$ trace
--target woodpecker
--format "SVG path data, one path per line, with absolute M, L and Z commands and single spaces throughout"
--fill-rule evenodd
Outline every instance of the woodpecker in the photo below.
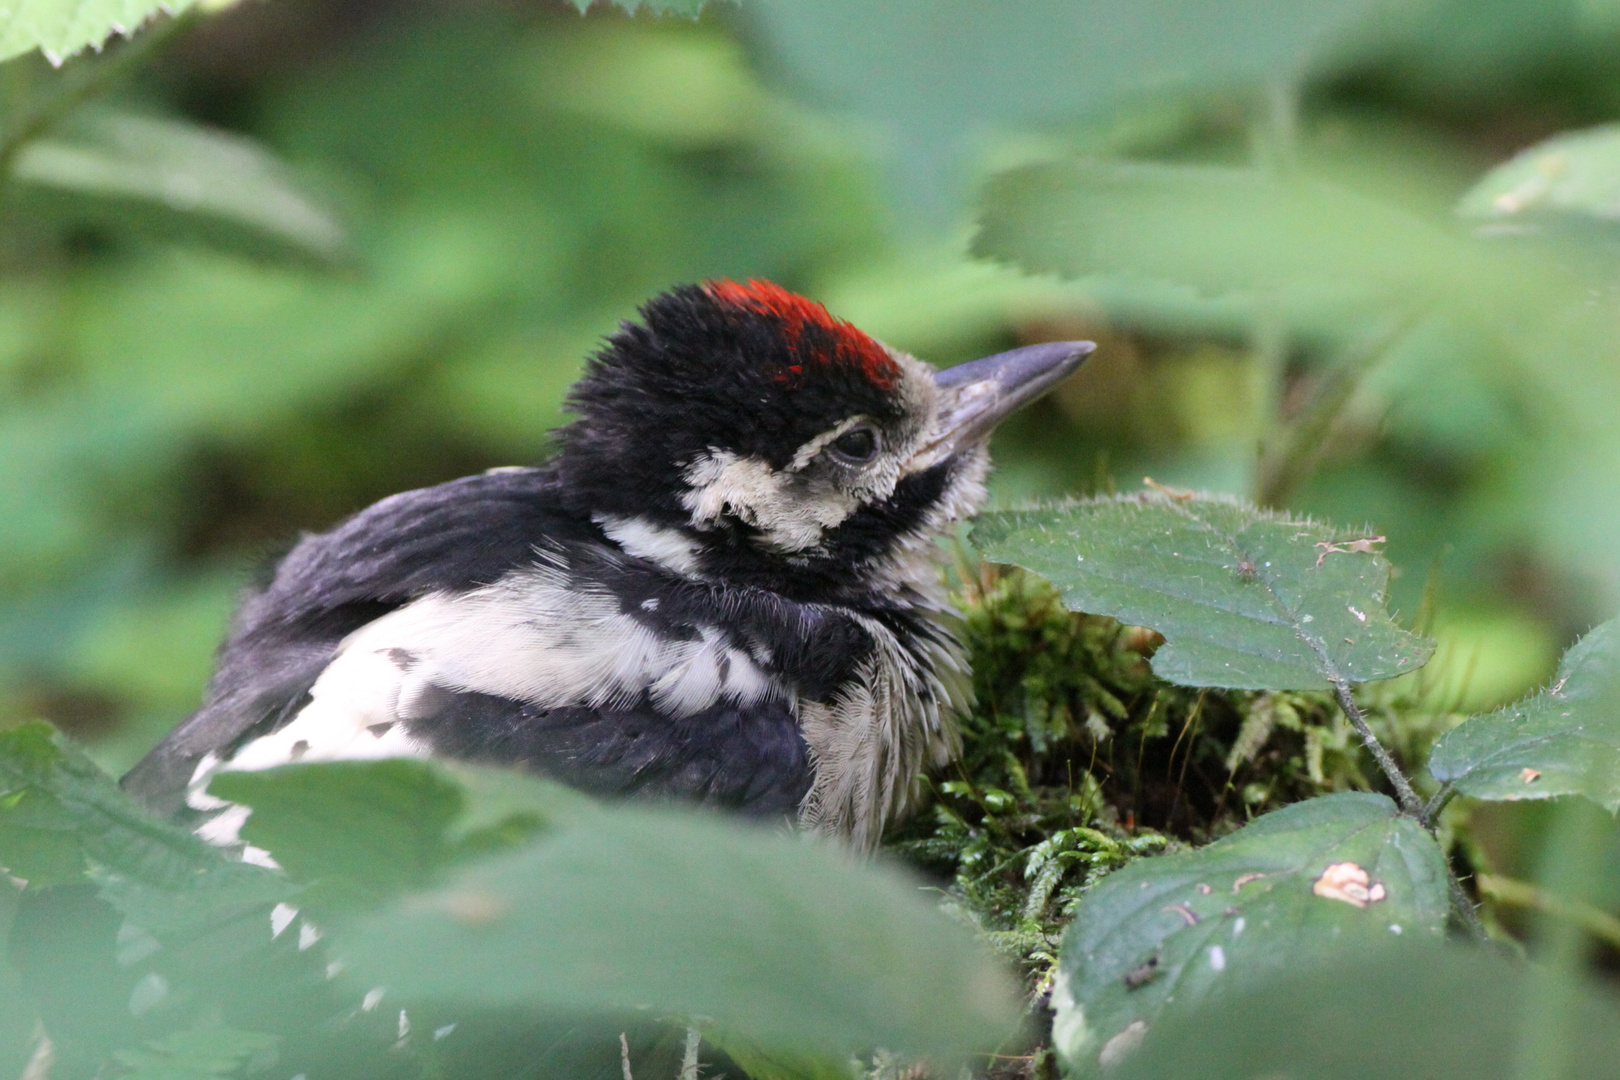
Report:
M 605 342 L 567 398 L 575 419 L 554 434 L 555 453 L 541 466 L 502 468 L 384 499 L 323 534 L 305 536 L 239 607 L 201 704 L 124 778 L 124 788 L 159 813 L 202 816 L 198 834 L 228 844 L 247 813 L 206 793 L 213 774 L 304 761 L 434 756 L 521 766 L 600 795 L 685 799 L 764 816 L 784 815 L 869 851 L 914 799 L 923 771 L 949 762 L 958 745 L 954 718 L 968 705 L 968 673 L 941 584 L 939 540 L 984 502 L 988 436 L 998 421 L 1072 373 L 1094 347 L 1089 341 L 1033 345 L 940 371 L 861 332 L 823 307 L 763 280 L 680 286 L 652 300 Z

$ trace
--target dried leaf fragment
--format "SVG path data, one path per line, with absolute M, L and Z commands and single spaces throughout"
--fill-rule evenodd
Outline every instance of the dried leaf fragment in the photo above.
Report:
M 1177 500 L 1191 500 L 1196 493 L 1192 491 L 1175 489 L 1154 480 L 1150 477 L 1143 476 L 1143 485 Z
M 1319 568 L 1327 556 L 1333 553 L 1377 553 L 1373 545 L 1385 543 L 1386 536 L 1375 536 L 1359 538 L 1341 542 L 1323 541 L 1313 545 L 1321 550 L 1315 565 Z
M 1348 903 L 1359 908 L 1364 908 L 1371 904 L 1385 899 L 1387 893 L 1382 883 L 1371 883 L 1368 873 L 1353 861 L 1331 864 L 1313 884 L 1312 890 L 1315 895 Z
M 1241 875 L 1235 880 L 1231 890 L 1235 894 L 1239 892 L 1243 886 L 1253 881 L 1261 879 L 1267 876 L 1263 873 L 1257 872 L 1249 872 Z

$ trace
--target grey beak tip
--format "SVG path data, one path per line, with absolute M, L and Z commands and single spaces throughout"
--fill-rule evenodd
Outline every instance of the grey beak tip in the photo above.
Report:
M 936 384 L 943 389 L 994 378 L 1007 392 L 1033 383 L 1043 387 L 1051 386 L 1076 370 L 1096 348 L 1096 343 L 1088 341 L 1066 341 L 1036 344 L 1008 351 L 943 370 L 934 376 Z

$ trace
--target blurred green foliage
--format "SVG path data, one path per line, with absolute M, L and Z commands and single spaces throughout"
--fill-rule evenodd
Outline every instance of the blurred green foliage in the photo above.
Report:
M 1620 30 L 1589 3 L 1527 17 L 1511 2 L 1463 18 L 1443 4 L 1247 4 L 1188 22 L 1179 8 L 1029 7 L 1012 19 L 914 4 L 719 6 L 695 22 L 491 3 L 462 11 L 287 2 L 235 9 L 199 22 L 88 111 L 62 120 L 17 159 L 0 308 L 0 682 L 10 715 L 46 715 L 97 742 L 102 761 L 125 765 L 193 703 L 236 587 L 265 553 L 388 492 L 542 454 L 563 392 L 594 342 L 649 295 L 678 280 L 760 274 L 810 292 L 881 337 L 942 363 L 1039 336 L 1094 334 L 1105 346 L 1088 371 L 1001 437 L 998 497 L 1084 492 L 1141 476 L 1253 493 L 1257 443 L 1276 444 L 1347 350 L 1367 352 L 1287 502 L 1389 534 L 1398 609 L 1414 612 L 1426 569 L 1438 565 L 1440 650 L 1460 705 L 1497 704 L 1549 672 L 1558 646 L 1620 599 L 1617 550 L 1602 519 L 1615 439 L 1602 255 L 1544 235 L 1476 237 L 1451 206 L 1510 147 L 1603 118 L 1619 78 L 1600 48 Z M 288 162 L 222 138 L 189 161 L 181 128 L 152 163 L 148 193 L 35 181 L 98 131 L 158 132 L 184 118 L 231 128 Z M 1066 282 L 964 257 L 974 179 L 995 173 L 978 246 L 1043 269 L 1016 221 L 1083 278 Z M 26 56 L 8 65 L 13 112 L 54 93 L 67 77 Z M 1243 43 L 1214 64 L 1207 34 Z M 1097 63 L 1068 63 L 1070 38 Z M 1490 55 L 1489 81 L 1469 58 Z
M 20 54 L 0 73 L 0 720 L 53 719 L 116 773 L 194 705 L 237 592 L 270 553 L 389 492 L 543 455 L 565 391 L 592 346 L 646 298 L 680 280 L 763 275 L 810 294 L 884 340 L 945 364 L 1025 341 L 1092 336 L 1103 345 L 1085 372 L 998 435 L 994 499 L 1108 493 L 1142 478 L 1227 492 L 1387 535 L 1396 617 L 1431 631 L 1439 646 L 1427 668 L 1362 698 L 1375 726 L 1410 764 L 1457 714 L 1501 706 L 1551 676 L 1561 648 L 1620 607 L 1620 235 L 1615 228 L 1620 8 L 1613 0 L 1028 0 L 761 0 L 699 8 L 689 0 L 575 6 L 565 0 L 479 0 L 466 4 L 269 0 L 167 22 L 63 66 Z M 1325 698 L 1168 688 L 1145 670 L 1153 644 L 1106 620 L 1071 616 L 1035 578 L 991 573 L 965 588 L 981 699 L 963 765 L 902 845 L 1018 957 L 1048 971 L 1057 929 L 1096 877 L 1141 852 L 1213 838 L 1251 812 L 1368 783 L 1368 765 Z M 1543 808 L 1455 805 L 1441 836 L 1492 878 L 1493 919 L 1514 929 L 1578 900 L 1589 928 L 1620 908 L 1614 873 L 1585 900 L 1529 887 L 1548 827 Z M 151 14 L 144 0 L 57 5 L 33 0 L 0 17 L 0 55 L 41 43 L 57 59 Z M 236 1070 L 262 1049 L 246 1031 L 223 1062 L 191 1061 L 185 1040 L 137 1051 L 127 1070 Z M 1191 762 L 1197 813 L 1175 802 Z

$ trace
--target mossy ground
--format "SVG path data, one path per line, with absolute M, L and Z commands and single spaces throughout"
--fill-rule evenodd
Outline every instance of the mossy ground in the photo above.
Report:
M 1332 791 L 1378 789 L 1376 769 L 1327 693 L 1268 693 L 1179 687 L 1154 678 L 1148 661 L 1162 639 L 1151 631 L 1064 609 L 1057 589 L 1036 575 L 988 564 L 960 569 L 956 597 L 972 662 L 976 704 L 963 723 L 963 755 L 943 774 L 930 779 L 925 807 L 889 837 L 887 848 L 941 882 L 945 906 L 974 925 L 1017 966 L 1031 995 L 1031 1045 L 988 1070 L 996 1077 L 1047 1075 L 1052 1067 L 1044 1041 L 1044 1000 L 1064 929 L 1084 893 L 1103 876 L 1137 857 L 1207 843 L 1282 805 Z M 1429 736 L 1425 724 L 1409 722 L 1394 701 L 1369 700 L 1363 704 L 1386 746 L 1415 755 Z

